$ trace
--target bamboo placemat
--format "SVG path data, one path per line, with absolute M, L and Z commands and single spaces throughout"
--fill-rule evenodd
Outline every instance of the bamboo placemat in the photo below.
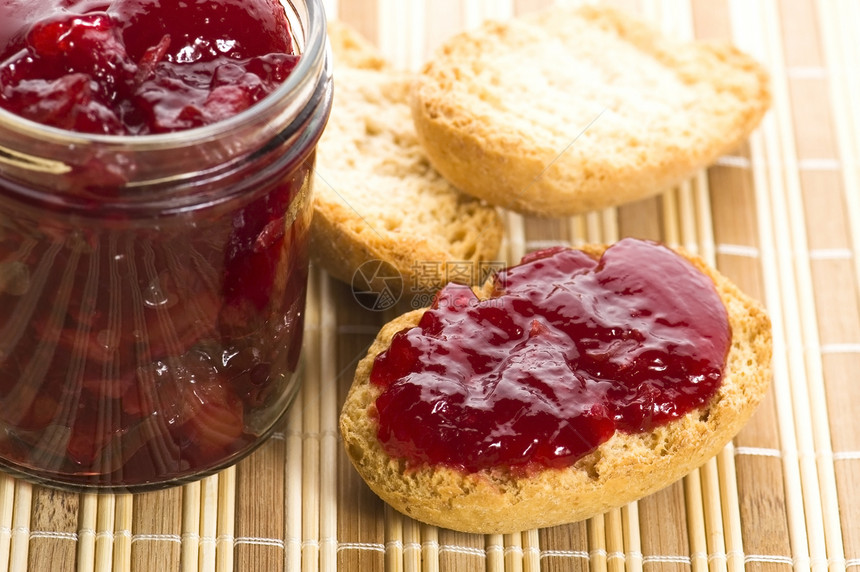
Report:
M 703 255 L 750 294 L 764 301 L 773 319 L 775 376 L 772 390 L 747 428 L 716 458 L 666 490 L 586 522 L 501 536 L 467 535 L 421 525 L 388 509 L 362 484 L 341 452 L 336 417 L 356 364 L 380 326 L 394 313 L 363 310 L 347 287 L 315 271 L 311 277 L 303 389 L 285 425 L 263 448 L 234 468 L 185 487 L 138 495 L 80 495 L 46 489 L 0 475 L 0 571 L 96 571 L 467 570 L 511 571 L 564 570 L 624 571 L 860 570 L 860 386 L 855 377 L 860 368 L 860 44 L 853 38 L 860 25 L 860 3 L 853 0 L 629 0 L 613 2 L 646 18 L 679 37 L 730 39 L 765 63 L 773 73 L 774 107 L 750 141 L 676 189 L 655 199 L 570 219 L 538 220 L 507 213 L 507 234 L 501 257 L 511 263 L 533 248 L 635 236 L 680 244 Z M 414 69 L 445 36 L 488 19 L 538 10 L 552 0 L 345 0 L 327 2 L 328 13 L 352 24 L 370 37 L 397 66 Z

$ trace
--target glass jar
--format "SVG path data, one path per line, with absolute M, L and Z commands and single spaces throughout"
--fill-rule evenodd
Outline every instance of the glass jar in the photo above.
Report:
M 151 489 L 198 478 L 236 462 L 260 444 L 283 416 L 297 391 L 296 373 L 301 348 L 308 265 L 307 243 L 311 211 L 314 150 L 331 107 L 332 84 L 321 0 L 286 3 L 300 62 L 282 86 L 249 110 L 216 124 L 176 133 L 133 137 L 84 135 L 42 126 L 0 110 L 0 466 L 16 474 L 52 485 L 76 489 L 123 490 Z

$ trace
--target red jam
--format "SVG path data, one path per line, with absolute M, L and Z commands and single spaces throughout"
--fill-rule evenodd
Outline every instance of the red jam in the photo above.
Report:
M 0 162 L 0 466 L 53 484 L 118 488 L 161 486 L 215 470 L 251 450 L 272 427 L 286 407 L 301 348 L 308 258 L 307 254 L 313 150 L 331 101 L 317 95 L 290 127 L 276 124 L 280 138 L 258 141 L 259 134 L 236 131 L 262 149 L 237 159 L 230 155 L 239 135 L 226 143 L 210 136 L 185 153 L 213 161 L 214 169 L 191 160 L 179 177 L 150 177 L 145 185 L 129 180 L 150 156 L 136 150 L 101 154 L 98 145 L 80 146 L 83 160 L 54 176 L 35 169 L 34 184 L 27 180 L 29 163 Z M 76 132 L 115 135 L 151 135 L 211 124 L 240 112 L 269 94 L 290 74 L 297 62 L 284 9 L 276 0 L 11 0 L 0 3 L 0 107 L 42 124 Z M 176 207 L 146 206 L 149 197 L 176 199 Z M 15 144 L 0 124 L 0 151 Z
M 473 472 L 498 466 L 527 471 L 530 467 L 567 467 L 611 437 L 615 431 L 644 432 L 705 405 L 719 388 L 731 337 L 727 314 L 711 280 L 667 247 L 627 238 L 608 249 L 599 261 L 573 249 L 552 249 L 534 253 L 495 277 L 495 296 L 481 302 L 467 286 L 451 284 L 442 290 L 416 327 L 396 333 L 388 350 L 376 357 L 370 381 L 385 388 L 376 401 L 379 423 L 378 436 L 388 454 L 415 464 L 439 464 Z
M 85 133 L 118 134 L 142 134 L 175 131 L 213 123 L 248 109 L 285 80 L 297 62 L 284 9 L 276 0 L 66 0 L 17 0 L 0 4 L 0 107 L 42 124 Z

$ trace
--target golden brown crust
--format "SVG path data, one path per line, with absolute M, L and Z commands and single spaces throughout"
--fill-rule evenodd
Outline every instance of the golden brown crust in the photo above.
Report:
M 502 221 L 494 208 L 457 190 L 431 167 L 416 138 L 408 104 L 412 75 L 377 66 L 367 53 L 368 47 L 355 48 L 358 42 L 351 31 L 344 37 L 344 26 L 339 26 L 332 39 L 333 44 L 340 46 L 342 66 L 335 65 L 336 86 L 331 117 L 317 149 L 314 213 L 310 237 L 312 259 L 337 279 L 349 283 L 364 262 L 379 261 L 386 269 L 380 276 L 400 275 L 406 283 L 415 285 L 415 265 L 422 263 L 470 262 L 476 264 L 496 257 L 503 233 Z M 379 292 L 386 287 L 379 279 L 369 286 Z
M 363 360 L 358 365 L 354 381 L 342 411 L 340 423 L 347 454 L 370 488 L 396 509 L 420 521 L 465 532 L 482 533 L 506 533 L 578 521 L 625 504 L 667 486 L 711 458 L 738 433 L 765 394 L 770 382 L 772 347 L 770 321 L 760 304 L 743 294 L 731 282 L 694 255 L 681 251 L 696 267 L 712 278 L 727 309 L 733 336 L 720 391 L 707 406 L 646 434 L 617 434 L 570 468 L 544 470 L 527 477 L 514 476 L 504 470 L 482 471 L 470 474 L 443 467 L 408 468 L 404 460 L 388 457 L 376 438 L 375 400 L 381 389 L 368 383 L 374 357 L 389 346 L 394 333 L 417 324 L 424 310 L 409 312 L 385 325 Z M 598 257 L 605 246 L 589 246 L 582 249 Z
M 415 82 L 412 99 L 412 112 L 419 138 L 435 168 L 461 190 L 500 206 L 542 216 L 568 215 L 636 200 L 663 191 L 742 142 L 756 126 L 771 102 L 766 70 L 731 45 L 677 42 L 664 37 L 644 24 L 607 7 L 587 6 L 569 8 L 557 7 L 529 18 L 485 24 L 482 28 L 456 36 L 441 46 Z

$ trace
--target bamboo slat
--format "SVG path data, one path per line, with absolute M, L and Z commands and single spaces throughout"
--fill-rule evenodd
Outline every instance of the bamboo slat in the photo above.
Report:
M 0 474 L 0 565 L 4 571 L 8 571 L 10 562 L 14 502 L 15 500 L 15 480 L 11 477 L 4 474 Z

